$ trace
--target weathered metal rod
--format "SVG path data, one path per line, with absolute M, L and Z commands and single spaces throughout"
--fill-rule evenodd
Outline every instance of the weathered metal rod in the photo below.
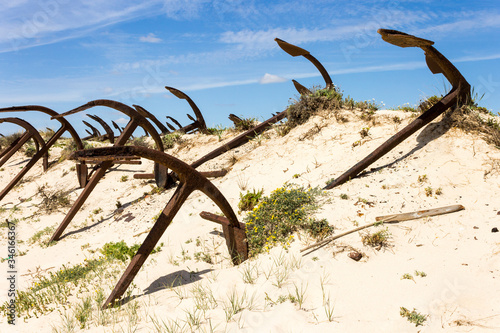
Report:
M 428 66 L 432 73 L 442 73 L 449 80 L 453 87 L 451 91 L 437 103 L 375 150 L 336 179 L 329 183 L 324 189 L 331 189 L 351 179 L 394 148 L 414 133 L 435 119 L 449 108 L 457 107 L 470 100 L 470 85 L 460 73 L 456 67 L 438 51 L 432 46 L 433 42 L 397 31 L 393 30 L 378 29 L 384 40 L 392 44 L 402 47 L 419 47 L 425 51 L 426 61 Z
M 16 177 L 4 188 L 0 194 L 0 200 L 2 200 L 5 196 L 22 178 L 31 168 L 36 162 L 40 158 L 47 154 L 50 148 L 65 131 L 68 131 L 72 137 L 78 149 L 83 149 L 83 145 L 80 138 L 77 133 L 68 121 L 64 119 L 57 119 L 61 125 L 60 129 L 54 133 L 47 143 L 38 151 Z M 47 114 L 53 117 L 58 115 L 58 113 L 51 109 L 37 105 L 29 105 L 27 106 L 16 106 L 4 108 L 0 108 L 0 112 L 20 112 L 35 111 Z M 80 187 L 84 187 L 87 182 L 87 167 L 84 162 L 76 165 L 76 171 Z
M 103 139 L 107 138 L 110 142 L 112 144 L 114 143 L 114 139 L 115 139 L 114 133 L 109 125 L 102 119 L 96 115 L 93 115 L 87 114 L 87 116 L 99 123 L 103 128 L 106 132 L 107 134 Z
M 141 147 L 129 146 L 121 147 L 108 147 L 78 151 L 72 154 L 71 159 L 77 159 L 98 156 L 139 156 L 153 160 L 169 168 L 178 175 L 179 185 L 175 192 L 156 221 L 154 225 L 117 284 L 111 294 L 105 302 L 103 308 L 113 305 L 115 301 L 122 296 L 157 243 L 185 201 L 193 191 L 198 190 L 204 193 L 218 206 L 229 221 L 224 235 L 233 263 L 237 264 L 246 259 L 248 255 L 248 250 L 246 242 L 237 240 L 245 240 L 245 229 L 242 229 L 233 210 L 221 192 L 207 179 L 187 164 L 174 157 L 158 151 Z
M 36 152 L 38 152 L 40 148 L 45 145 L 45 141 L 42 138 L 37 130 L 30 124 L 24 120 L 19 118 L 8 117 L 0 119 L 0 123 L 7 122 L 13 123 L 22 127 L 26 129 L 26 133 L 12 144 L 10 150 L 3 151 L 0 155 L 2 158 L 0 161 L 0 167 L 28 140 L 32 138 L 34 141 L 36 148 Z M 45 172 L 48 168 L 48 152 L 43 157 L 42 165 Z M 19 145 L 22 140 L 23 143 Z
M 287 116 L 287 110 L 281 112 L 275 116 L 265 121 L 253 128 L 241 134 L 232 140 L 220 147 L 207 154 L 191 164 L 191 167 L 196 168 L 201 165 L 210 160 L 226 152 L 247 142 L 252 138 L 256 136 L 264 131 L 275 123 L 281 120 Z
M 328 73 L 324 67 L 315 57 L 311 55 L 309 51 L 306 50 L 294 45 L 282 40 L 276 37 L 275 40 L 283 51 L 294 57 L 298 56 L 302 56 L 309 60 L 319 71 L 325 81 L 327 90 L 334 87 L 332 80 Z M 300 94 L 302 94 L 301 89 L 297 88 L 297 85 L 294 83 L 296 87 Z M 303 87 L 302 85 L 299 86 Z
M 159 128 L 162 135 L 170 132 L 155 116 L 144 108 L 138 105 L 133 105 L 133 106 L 143 117 L 151 119 L 152 122 Z
M 208 134 L 207 127 L 203 116 L 199 108 L 189 96 L 183 92 L 175 88 L 166 86 L 165 88 L 171 92 L 175 96 L 180 99 L 186 100 L 191 107 L 196 116 L 196 120 L 191 124 L 180 129 L 179 131 L 187 132 L 192 130 L 198 128 L 200 132 L 204 134 Z

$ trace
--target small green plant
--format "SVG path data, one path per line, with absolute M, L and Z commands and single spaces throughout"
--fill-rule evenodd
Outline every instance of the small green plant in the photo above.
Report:
M 418 181 L 419 183 L 423 183 L 427 181 L 428 179 L 426 174 L 422 175 L 419 175 L 418 177 Z
M 340 198 L 343 200 L 348 200 L 349 198 L 349 196 L 347 194 L 343 193 L 341 195 L 340 193 Z
M 422 271 L 417 271 L 416 269 L 415 274 L 417 276 L 422 277 L 426 277 L 427 275 L 426 273 Z
M 293 177 L 295 179 L 299 178 L 300 176 L 300 174 L 294 174 Z
M 71 205 L 70 201 L 68 197 L 70 191 L 65 191 L 59 190 L 51 191 L 47 190 L 45 185 L 43 185 L 38 187 L 38 193 L 42 198 L 42 202 L 38 206 L 41 211 L 48 213 L 63 207 L 67 207 Z
M 439 187 L 439 188 L 435 190 L 435 194 L 437 195 L 441 195 L 443 192 L 441 187 Z
M 103 211 L 102 208 L 99 207 L 95 209 L 92 211 L 93 214 L 96 215 L 102 212 Z
M 240 202 L 238 203 L 238 207 L 240 211 L 249 211 L 251 210 L 257 205 L 263 194 L 263 190 L 257 191 L 253 188 L 252 192 L 249 191 L 245 194 L 240 193 Z
M 421 101 L 417 108 L 418 110 L 418 112 L 422 113 L 428 110 L 438 102 L 442 99 L 442 96 L 433 95 Z
M 401 278 L 402 280 L 405 279 L 411 280 L 415 282 L 413 276 L 411 274 L 407 273 L 405 273 Z
M 235 125 L 235 129 L 239 131 L 246 131 L 256 126 L 257 122 L 257 119 L 255 118 L 241 118 L 241 121 L 237 122 Z
M 213 262 L 212 258 L 209 253 L 199 251 L 194 253 L 194 259 L 197 261 L 201 261 L 205 262 L 209 264 L 213 264 Z
M 390 236 L 390 235 L 387 229 L 373 233 L 369 233 L 362 236 L 362 241 L 364 245 L 367 245 L 373 247 L 378 247 L 380 248 L 388 245 L 388 240 Z
M 37 151 L 34 145 L 32 144 L 28 144 L 24 151 L 25 156 L 29 157 L 33 157 L 36 153 Z
M 182 133 L 176 132 L 172 132 L 174 133 L 169 133 L 163 136 L 162 140 L 163 146 L 164 144 L 164 149 L 170 149 L 174 147 L 176 143 L 178 143 L 182 141 Z
M 54 231 L 55 227 L 47 227 L 37 232 L 27 240 L 29 244 L 41 243 L 45 243 L 48 239 L 46 239 L 43 237 L 49 235 Z
M 126 182 L 128 179 L 128 175 L 123 175 L 122 177 L 121 175 L 120 181 L 122 182 Z
M 409 322 L 415 324 L 416 327 L 423 325 L 425 321 L 426 321 L 428 316 L 417 312 L 415 308 L 411 311 L 404 307 L 400 307 L 400 316 L 407 319 Z
M 364 138 L 370 135 L 369 134 L 370 127 L 365 127 L 361 129 L 359 133 L 362 139 L 363 138 Z
M 299 230 L 304 230 L 314 234 L 323 236 L 329 234 L 334 229 L 324 220 L 319 221 L 308 216 L 318 208 L 318 201 L 319 197 L 322 193 L 319 188 L 315 188 L 306 190 L 302 187 L 295 185 L 289 184 L 272 192 L 270 196 L 261 198 L 259 205 L 254 208 L 245 218 L 247 238 L 250 256 L 266 251 L 278 244 L 288 246 L 293 239 L 293 233 Z
M 427 197 L 428 197 L 432 196 L 433 192 L 432 186 L 431 188 L 430 186 L 425 188 L 425 193 Z
M 106 258 L 119 260 L 123 262 L 127 260 L 132 258 L 137 252 L 140 246 L 139 244 L 135 244 L 129 247 L 123 240 L 119 242 L 111 242 L 107 243 L 99 250 Z M 161 247 L 165 244 L 161 243 L 155 248 L 154 248 L 151 254 L 156 253 L 161 251 Z

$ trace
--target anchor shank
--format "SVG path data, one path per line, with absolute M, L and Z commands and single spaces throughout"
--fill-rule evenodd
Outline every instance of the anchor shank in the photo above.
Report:
M 150 254 L 177 213 L 188 196 L 193 192 L 194 188 L 186 183 L 181 183 L 160 215 L 146 238 L 131 261 L 129 265 L 117 284 L 104 304 L 102 308 L 104 309 L 113 304 L 115 300 L 119 299 L 125 292 Z
M 362 171 L 394 148 L 407 138 L 440 115 L 450 107 L 454 106 L 457 100 L 457 92 L 454 90 L 444 97 L 441 101 L 437 103 L 430 109 L 385 142 L 379 147 L 336 179 L 327 185 L 324 189 L 331 189 L 350 180 L 356 176 Z

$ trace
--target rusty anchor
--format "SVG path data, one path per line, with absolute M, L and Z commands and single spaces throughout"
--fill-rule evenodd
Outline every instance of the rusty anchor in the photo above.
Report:
M 144 108 L 138 105 L 132 105 L 136 110 L 136 111 L 140 113 L 143 117 L 148 118 L 160 129 L 160 134 L 163 135 L 171 132 L 156 118 L 156 117 Z
M 117 122 L 111 121 L 113 125 L 119 132 L 121 134 L 123 130 L 123 128 L 119 127 L 118 124 L 115 123 Z
M 126 157 L 131 156 L 138 156 L 152 160 L 175 172 L 179 179 L 179 184 L 173 195 L 165 207 L 120 279 L 102 307 L 106 308 L 112 305 L 123 295 L 138 272 L 174 218 L 181 207 L 192 192 L 199 190 L 209 197 L 220 209 L 226 217 L 219 223 L 223 224 L 224 237 L 233 263 L 237 265 L 248 258 L 248 249 L 245 240 L 246 236 L 244 224 L 240 223 L 228 202 L 222 194 L 212 183 L 193 168 L 184 162 L 170 155 L 159 151 L 141 147 L 131 146 L 97 148 L 74 152 L 70 158 L 80 160 L 100 158 L 106 159 L 110 156 Z
M 122 103 L 115 101 L 101 99 L 103 100 L 95 100 L 53 118 L 62 119 L 66 116 L 73 114 L 98 106 L 102 106 L 114 109 L 127 115 L 130 119 L 125 128 L 114 143 L 115 147 L 124 145 L 135 130 L 140 126 L 151 135 L 154 140 L 158 150 L 163 151 L 163 146 L 161 138 L 154 128 L 145 118 L 132 108 Z M 114 163 L 113 159 L 111 158 L 101 162 L 95 166 L 93 172 L 89 177 L 89 181 L 49 241 L 50 242 L 59 240 L 65 229 L 82 206 L 101 178 L 103 177 L 105 173 Z M 168 169 L 161 164 L 155 163 L 154 168 L 154 174 L 156 183 L 158 187 L 168 187 L 173 181 L 171 177 L 168 173 Z
M 306 50 L 282 40 L 276 37 L 275 40 L 283 51 L 294 57 L 301 56 L 307 59 L 318 69 L 324 80 L 326 84 L 326 89 L 330 89 L 334 88 L 332 80 L 328 73 L 322 64 L 313 56 Z M 311 91 L 299 83 L 295 80 L 292 81 L 299 94 L 311 94 Z
M 45 144 L 32 158 L 0 193 L 0 200 L 2 200 L 5 196 L 22 178 L 42 156 L 48 153 L 48 151 L 57 140 L 67 131 L 69 132 L 75 143 L 78 149 L 83 149 L 83 145 L 81 140 L 77 133 L 69 122 L 63 118 L 56 118 L 61 123 L 61 127 L 55 132 Z M 28 106 L 16 106 L 4 108 L 0 108 L 0 112 L 16 112 L 35 111 L 44 113 L 54 117 L 60 115 L 55 111 L 46 107 L 35 105 L 30 105 Z M 88 180 L 87 172 L 88 173 L 87 165 L 83 162 L 76 164 L 76 171 L 80 187 L 85 187 Z
M 379 29 L 377 33 L 381 34 L 383 40 L 394 45 L 402 47 L 420 47 L 425 53 L 426 61 L 427 65 L 433 74 L 442 73 L 452 85 L 451 91 L 447 94 L 437 103 L 400 131 L 385 142 L 374 151 L 333 181 L 328 184 L 324 189 L 331 189 L 347 181 L 356 176 L 366 168 L 391 150 L 418 130 L 436 118 L 448 109 L 454 107 L 459 107 L 470 100 L 470 85 L 457 69 L 451 62 L 432 46 L 434 42 L 394 30 Z
M 10 146 L 3 150 L 0 154 L 0 167 L 9 160 L 11 156 L 21 148 L 28 140 L 33 139 L 35 145 L 36 153 L 38 153 L 41 147 L 45 147 L 45 142 L 42 138 L 37 130 L 30 124 L 26 121 L 22 119 L 18 118 L 13 118 L 9 117 L 7 118 L 1 118 L 0 123 L 8 122 L 13 123 L 22 127 L 27 131 L 24 134 L 11 143 Z M 48 168 L 48 151 L 43 156 L 42 165 L 45 172 Z
M 166 86 L 165 88 L 171 92 L 175 96 L 180 99 L 183 99 L 187 101 L 195 114 L 196 120 L 188 114 L 188 118 L 194 122 L 181 128 L 177 130 L 184 133 L 188 133 L 197 129 L 204 134 L 209 134 L 207 128 L 205 121 L 201 112 L 197 105 L 193 101 L 188 95 L 181 91 L 175 88 Z M 180 127 L 180 123 L 176 121 L 171 117 L 166 117 L 173 121 Z M 167 123 L 171 129 L 174 127 Z
M 92 130 L 92 133 L 90 133 L 87 129 L 86 132 L 90 135 L 88 136 L 83 138 L 83 140 L 88 140 L 92 139 L 101 140 L 102 138 L 102 136 L 99 130 L 95 127 L 86 121 L 84 120 L 82 120 L 83 123 Z
M 106 133 L 106 135 L 102 136 L 102 140 L 109 140 L 111 144 L 113 144 L 115 138 L 114 133 L 110 126 L 102 119 L 96 115 L 87 114 L 87 116 L 99 123 L 102 126 Z

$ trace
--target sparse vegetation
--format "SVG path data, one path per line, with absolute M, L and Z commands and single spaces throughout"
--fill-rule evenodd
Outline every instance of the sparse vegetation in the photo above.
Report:
M 250 129 L 256 126 L 257 122 L 257 119 L 255 118 L 240 118 L 243 119 L 239 122 L 235 124 L 235 129 L 239 131 L 245 131 Z
M 126 182 L 128 180 L 128 176 L 127 175 L 123 175 L 122 177 L 121 175 L 120 181 L 122 182 Z
M 165 134 L 162 138 L 162 142 L 164 146 L 164 149 L 170 149 L 174 147 L 176 143 L 182 142 L 183 140 L 182 135 L 183 137 L 182 133 L 178 132 L 173 132 L 171 133 Z
M 362 241 L 364 245 L 368 245 L 368 246 L 380 248 L 388 245 L 388 240 L 390 236 L 390 234 L 387 229 L 373 233 L 369 233 L 362 236 Z
M 423 324 L 427 319 L 427 315 L 426 315 L 419 313 L 414 309 L 411 311 L 404 307 L 400 307 L 400 316 L 407 319 L 409 322 L 415 324 L 416 328 L 418 326 L 424 325 Z
M 50 213 L 60 208 L 67 207 L 71 205 L 68 195 L 70 191 L 66 191 L 60 190 L 51 191 L 47 190 L 46 184 L 38 187 L 38 193 L 42 198 L 42 202 L 38 206 L 40 210 L 46 213 Z
M 70 295 L 74 292 L 72 287 L 79 287 L 79 290 L 88 290 L 89 282 L 95 277 L 100 275 L 104 270 L 108 269 L 110 263 L 116 260 L 124 261 L 131 257 L 138 250 L 139 244 L 129 247 L 123 241 L 116 243 L 107 243 L 99 251 L 104 254 L 94 259 L 85 259 L 83 263 L 72 265 L 63 265 L 57 272 L 50 272 L 45 276 L 38 274 L 31 288 L 25 291 L 17 290 L 16 301 L 16 309 L 18 315 L 25 315 L 27 319 L 33 315 L 38 317 L 39 315 L 49 313 L 56 309 L 54 306 L 66 304 Z M 76 307 L 75 316 L 83 328 L 89 316 L 89 299 L 85 298 L 82 304 Z M 7 315 L 9 303 L 7 301 L 0 307 L 0 311 L 5 315 Z M 162 243 L 151 252 L 154 253 L 161 250 Z M 102 303 L 103 298 L 97 302 Z
M 286 245 L 293 241 L 293 233 L 299 230 L 304 230 L 313 236 L 319 238 L 328 235 L 333 229 L 326 220 L 318 220 L 309 216 L 318 208 L 318 201 L 321 191 L 319 188 L 310 189 L 306 190 L 302 187 L 294 185 L 286 185 L 273 191 L 270 196 L 262 198 L 258 206 L 253 209 L 244 219 L 247 230 L 247 238 L 250 256 L 253 256 L 265 251 L 278 244 Z
M 263 190 L 257 191 L 253 188 L 252 192 L 249 191 L 245 194 L 240 193 L 240 202 L 238 203 L 238 207 L 240 211 L 248 211 L 253 209 L 254 207 L 259 201 L 263 194 Z

